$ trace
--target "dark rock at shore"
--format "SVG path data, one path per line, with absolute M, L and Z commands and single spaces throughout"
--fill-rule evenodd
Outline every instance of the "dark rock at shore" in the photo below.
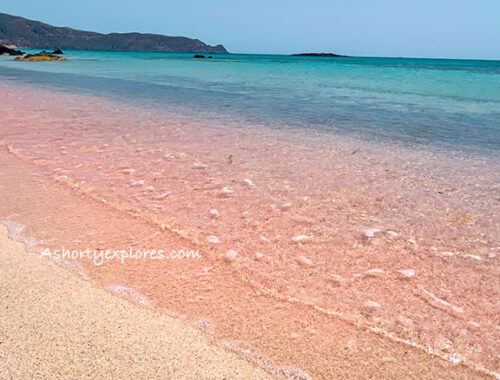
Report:
M 341 55 L 330 53 L 301 53 L 299 54 L 292 54 L 292 56 L 298 56 L 315 57 L 350 57 L 345 55 Z
M 55 50 L 51 52 L 48 52 L 44 50 L 39 53 L 34 54 L 36 55 L 41 56 L 60 55 L 65 54 L 60 50 L 58 49 Z
M 207 58 L 203 55 L 202 55 L 197 54 L 192 57 L 194 58 L 199 59 L 203 59 Z
M 19 50 L 12 49 L 2 45 L 0 45 L 0 55 L 1 55 L 20 56 L 25 54 L 25 53 Z

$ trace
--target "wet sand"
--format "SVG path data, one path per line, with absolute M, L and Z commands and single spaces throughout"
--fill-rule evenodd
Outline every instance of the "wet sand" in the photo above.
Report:
M 171 378 L 188 379 L 269 379 L 269 375 L 221 347 L 210 343 L 200 331 L 182 321 L 146 308 L 141 308 L 102 289 L 98 289 L 47 259 L 43 260 L 36 255 L 26 252 L 23 244 L 8 240 L 6 226 L 0 226 L 0 290 L 2 295 L 0 305 L 0 379 L 38 378 L 43 379 L 57 378 L 76 379 L 86 378 L 105 379 L 113 378 L 130 379 L 140 378 L 159 379 Z
M 11 238 L 24 242 L 35 253 L 46 247 L 137 248 L 158 247 L 201 250 L 201 260 L 130 260 L 123 264 L 113 260 L 97 266 L 87 259 L 58 262 L 98 286 L 165 314 L 181 316 L 214 342 L 274 375 L 289 378 L 475 378 L 494 374 L 498 369 L 498 224 L 496 195 L 498 180 L 498 163 L 451 154 L 410 150 L 315 134 L 233 128 L 159 114 L 96 98 L 29 89 L 21 91 L 4 87 L 2 102 L 6 106 L 1 117 L 0 154 L 0 219 L 8 225 Z

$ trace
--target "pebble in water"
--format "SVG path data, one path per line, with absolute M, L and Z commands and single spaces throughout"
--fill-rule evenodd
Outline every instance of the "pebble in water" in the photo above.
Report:
M 224 186 L 220 192 L 219 196 L 222 197 L 228 197 L 235 192 L 230 188 L 226 186 L 225 188 Z
M 130 180 L 129 183 L 130 186 L 135 187 L 144 185 L 145 181 L 143 180 Z
M 168 160 L 172 160 L 177 158 L 177 155 L 174 153 L 166 153 L 163 155 L 164 159 Z
M 280 208 L 282 211 L 286 211 L 290 209 L 292 205 L 292 203 L 288 202 L 283 204 L 280 206 Z
M 362 307 L 362 311 L 367 314 L 371 314 L 374 313 L 380 309 L 380 304 L 372 300 L 369 300 L 364 303 Z
M 218 237 L 214 235 L 211 235 L 207 237 L 207 240 L 208 242 L 216 244 L 216 243 L 220 243 L 220 241 Z
M 231 249 L 227 251 L 224 259 L 225 261 L 230 263 L 235 262 L 239 255 L 237 251 Z
M 246 178 L 248 179 L 244 179 L 244 182 L 251 188 L 255 187 L 256 186 L 254 182 L 250 179 Z
M 304 256 L 298 256 L 296 260 L 300 265 L 308 267 L 313 267 L 314 265 L 314 263 L 308 258 Z
M 260 252 L 256 252 L 254 256 L 255 260 L 258 261 L 262 260 L 264 258 L 264 254 Z
M 220 215 L 217 209 L 210 209 L 209 212 L 210 217 L 214 219 L 220 218 L 219 217 Z
M 374 228 L 369 228 L 364 230 L 364 235 L 369 238 L 371 238 L 375 236 L 375 234 L 381 232 L 381 230 Z
M 304 242 L 312 239 L 313 237 L 314 236 L 304 235 L 297 235 L 292 238 L 292 241 L 297 242 Z
M 194 163 L 192 167 L 194 169 L 201 169 L 199 170 L 207 169 L 208 167 L 208 165 L 200 163 Z
M 376 268 L 372 268 L 374 269 L 370 269 L 364 272 L 363 277 L 379 277 L 383 275 L 384 271 L 382 269 Z
M 476 330 L 480 328 L 480 324 L 474 321 L 470 321 L 469 320 L 468 325 L 472 330 Z
M 415 270 L 411 269 L 406 269 L 404 270 L 398 270 L 398 271 L 403 278 L 410 278 L 414 276 L 415 276 Z
M 328 280 L 332 285 L 337 287 L 342 286 L 345 282 L 345 278 L 339 275 L 335 274 L 330 274 L 328 278 Z

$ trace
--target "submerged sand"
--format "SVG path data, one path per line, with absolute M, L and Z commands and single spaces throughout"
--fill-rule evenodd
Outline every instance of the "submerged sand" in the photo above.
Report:
M 222 348 L 208 343 L 204 335 L 180 320 L 136 306 L 105 291 L 94 287 L 88 282 L 77 277 L 48 260 L 26 252 L 23 244 L 8 240 L 6 226 L 0 226 L 0 315 L 0 379 L 38 378 L 93 378 L 98 379 L 121 378 L 232 379 L 267 379 L 268 375 Z

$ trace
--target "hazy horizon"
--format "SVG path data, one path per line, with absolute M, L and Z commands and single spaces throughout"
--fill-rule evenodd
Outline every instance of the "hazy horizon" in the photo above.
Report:
M 279 1 L 269 4 L 261 0 L 257 0 L 249 4 L 236 4 L 225 0 L 221 0 L 208 4 L 198 0 L 185 4 L 155 0 L 146 0 L 139 4 L 123 4 L 116 0 L 109 1 L 105 4 L 96 0 L 90 0 L 83 4 L 72 4 L 59 0 L 48 0 L 42 3 L 32 0 L 22 1 L 5 0 L 0 12 L 43 22 L 52 25 L 105 33 L 117 32 L 121 33 L 132 32 L 149 33 L 196 38 L 210 45 L 223 44 L 230 53 L 267 54 L 286 54 L 316 52 L 327 52 L 357 56 L 476 59 L 500 60 L 500 25 L 495 21 L 500 12 L 500 2 L 488 0 L 476 5 L 466 1 L 443 0 L 439 5 L 429 0 L 423 0 L 417 4 L 402 4 L 395 0 L 381 0 L 377 5 L 360 0 L 349 2 L 316 1 L 314 6 L 304 1 Z

